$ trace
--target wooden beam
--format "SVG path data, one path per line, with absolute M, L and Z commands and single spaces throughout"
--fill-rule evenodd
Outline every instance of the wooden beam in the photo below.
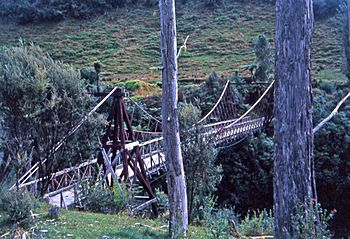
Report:
M 152 199 L 138 206 L 132 210 L 132 213 L 134 213 L 138 211 L 140 211 L 149 206 L 152 205 L 152 204 L 157 202 L 157 199 L 155 198 Z

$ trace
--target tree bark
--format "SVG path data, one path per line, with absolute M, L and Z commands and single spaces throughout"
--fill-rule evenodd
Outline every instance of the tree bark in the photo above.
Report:
M 348 44 L 350 44 L 350 0 L 347 0 L 347 21 L 348 33 L 348 37 L 347 35 L 348 39 Z M 348 47 L 350 46 L 345 46 Z
M 292 216 L 294 212 L 296 204 L 301 203 L 310 202 L 312 198 L 312 168 L 313 146 L 312 106 L 311 85 L 311 51 L 313 20 L 312 0 L 277 0 L 276 7 L 276 37 L 275 60 L 275 120 L 274 124 L 275 130 L 274 141 L 275 139 L 274 162 L 274 191 L 275 213 L 275 238 L 283 239 L 296 234 L 293 230 L 292 225 Z
M 160 8 L 161 36 L 161 51 L 163 68 L 162 69 L 162 126 L 164 141 L 164 149 L 167 168 L 167 179 L 170 217 L 169 222 L 169 234 L 172 239 L 180 235 L 186 237 L 188 227 L 187 200 L 185 178 L 180 144 L 179 125 L 178 97 L 177 80 L 177 75 L 178 71 L 177 62 L 176 21 L 175 14 L 175 0 L 159 0 Z

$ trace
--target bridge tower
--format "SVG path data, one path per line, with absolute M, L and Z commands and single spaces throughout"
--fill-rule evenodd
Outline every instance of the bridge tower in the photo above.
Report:
M 130 172 L 136 177 L 141 184 L 151 200 L 156 198 L 156 196 L 152 189 L 141 155 L 139 143 L 136 139 L 124 100 L 126 95 L 123 88 L 118 88 L 113 95 L 113 100 L 107 120 L 108 124 L 105 130 L 105 133 L 102 138 L 101 151 L 98 156 L 98 163 L 103 166 L 106 181 L 109 186 L 113 186 L 114 183 L 118 183 L 123 181 L 130 186 Z M 118 178 L 115 173 L 119 164 L 122 163 L 122 172 Z M 158 215 L 156 203 L 152 203 L 152 207 L 153 211 L 156 216 Z M 104 96 L 104 93 L 97 93 L 94 95 Z

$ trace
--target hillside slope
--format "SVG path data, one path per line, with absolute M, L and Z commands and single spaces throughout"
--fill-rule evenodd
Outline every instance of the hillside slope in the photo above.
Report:
M 19 25 L 0 22 L 0 45 L 17 45 L 20 38 L 27 42 L 31 41 L 41 46 L 55 58 L 61 60 L 78 68 L 91 67 L 94 61 L 100 61 L 103 65 L 103 77 L 107 80 L 123 80 L 127 79 L 154 80 L 160 80 L 160 71 L 149 69 L 160 66 L 159 33 L 159 11 L 157 7 L 149 8 L 142 6 L 137 6 L 132 8 L 122 8 L 88 21 L 80 21 L 71 19 L 55 23 Z M 237 2 L 227 4 L 220 8 L 209 9 L 199 5 L 185 4 L 187 5 L 178 4 L 177 13 L 179 46 L 185 37 L 190 34 L 186 52 L 181 57 L 179 63 L 180 80 L 197 80 L 205 79 L 210 72 L 214 71 L 224 75 L 230 74 L 245 64 L 251 63 L 254 59 L 253 46 L 258 35 L 262 33 L 268 37 L 273 46 L 274 30 L 274 6 L 260 3 L 248 4 Z M 321 22 L 317 22 L 315 26 L 313 59 L 313 69 L 317 79 L 324 78 L 328 80 L 344 80 L 345 76 L 340 71 L 345 60 L 341 44 L 342 32 L 334 27 L 331 20 Z

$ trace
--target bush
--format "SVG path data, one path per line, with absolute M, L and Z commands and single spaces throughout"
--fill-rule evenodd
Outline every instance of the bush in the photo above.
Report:
M 253 211 L 251 214 L 248 210 L 248 213 L 245 218 L 244 218 L 240 224 L 239 228 L 240 230 L 240 234 L 246 236 L 264 236 L 269 235 L 269 236 L 273 235 L 274 225 L 273 226 L 274 221 L 271 209 L 268 213 L 265 208 L 262 212 L 257 211 Z
M 159 208 L 160 212 L 166 212 L 168 210 L 169 206 L 168 197 L 164 192 L 159 190 L 160 189 L 156 189 L 156 195 L 158 206 L 158 210 Z
M 69 166 L 75 165 L 91 157 L 98 145 L 97 139 L 92 135 L 100 134 L 104 121 L 102 115 L 98 114 L 91 115 L 88 121 L 83 124 L 84 129 L 76 132 L 73 137 L 68 138 L 69 143 L 64 145 L 64 150 L 57 151 L 54 155 L 49 153 L 57 142 L 67 135 L 74 125 L 82 119 L 95 104 L 94 99 L 88 95 L 80 79 L 79 72 L 73 68 L 55 61 L 42 51 L 38 46 L 22 44 L 18 47 L 0 48 L 0 108 L 1 116 L 0 127 L 3 131 L 3 137 L 4 143 L 0 146 L 5 148 L 4 152 L 8 152 L 7 157 L 12 161 L 5 165 L 0 164 L 0 175 L 6 174 L 3 170 L 13 170 L 18 178 L 26 168 L 30 167 L 29 162 L 33 164 L 46 157 L 50 163 L 39 169 L 40 177 Z M 41 185 L 42 193 L 47 190 L 48 185 L 46 179 Z
M 209 147 L 200 134 L 201 130 L 201 126 L 192 126 L 199 121 L 200 110 L 192 104 L 181 104 L 180 109 L 180 127 L 181 129 L 180 136 L 183 140 L 182 141 L 181 147 L 184 160 L 184 168 L 186 177 L 186 181 L 188 204 L 188 209 L 189 221 L 193 221 L 194 219 L 201 220 L 203 219 L 203 212 L 199 209 L 203 208 L 206 197 L 215 193 L 217 186 L 221 180 L 221 174 L 222 170 L 221 166 L 216 164 L 217 152 L 213 147 Z
M 320 203 L 329 210 L 336 208 L 338 212 L 335 216 L 332 222 L 332 228 L 336 233 L 336 237 L 345 237 L 350 234 L 350 200 L 348 200 L 350 197 L 350 156 L 349 152 L 350 144 L 350 105 L 346 103 L 340 108 L 339 113 L 335 116 L 314 135 L 314 157 L 317 189 Z M 348 89 L 341 90 L 339 87 L 331 95 L 327 94 L 323 91 L 314 94 L 314 105 L 313 114 L 315 125 L 320 122 L 329 115 L 336 106 L 339 100 L 343 98 L 348 93 Z
M 335 84 L 333 83 L 335 82 L 331 82 L 321 81 L 319 83 L 319 88 L 325 91 L 326 93 L 331 94 L 334 92 L 335 92 L 336 88 Z
M 271 48 L 269 43 L 265 35 L 259 35 L 257 40 L 255 44 L 254 50 L 256 58 L 255 61 L 256 69 L 254 75 L 255 80 L 260 81 L 267 81 L 274 77 L 272 76 L 273 66 L 273 60 Z
M 101 185 L 97 185 L 97 186 L 92 187 L 88 190 L 88 194 L 86 196 L 86 200 L 85 205 L 86 209 L 93 212 L 112 213 L 114 212 L 114 199 L 113 192 L 108 188 L 106 188 Z
M 261 133 L 257 136 L 252 136 L 246 139 L 234 146 L 226 148 L 221 150 L 218 157 L 223 169 L 223 178 L 218 188 L 217 196 L 220 204 L 234 205 L 239 212 L 245 212 L 251 208 L 257 208 L 261 209 L 266 208 L 272 208 L 273 204 L 273 140 L 263 133 Z
M 126 1 L 124 0 L 106 0 L 102 1 L 98 0 L 89 0 L 85 1 L 71 0 L 65 1 L 67 0 L 9 0 L 0 2 L 0 16 L 7 17 L 17 20 L 18 23 L 25 24 L 34 22 L 57 21 L 61 20 L 65 17 L 69 16 L 70 17 L 81 19 L 89 18 L 98 14 L 101 14 L 107 11 L 124 5 Z
M 86 197 L 85 205 L 86 209 L 94 212 L 111 213 L 117 213 L 122 211 L 126 209 L 130 200 L 130 194 L 127 190 L 124 184 L 120 185 L 122 190 L 120 190 L 118 185 L 116 185 L 112 188 L 106 187 L 100 184 L 98 184 L 88 189 Z
M 323 210 L 320 205 L 315 202 L 298 203 L 295 212 L 292 216 L 292 227 L 295 234 L 291 239 L 299 239 L 297 238 L 310 239 L 319 238 L 326 239 L 331 238 L 331 234 L 329 230 L 329 222 L 333 217 L 335 212 L 327 213 L 327 210 Z
M 313 3 L 314 15 L 316 19 L 322 19 L 335 15 L 338 11 L 339 7 L 343 2 L 343 0 L 314 0 Z
M 234 234 L 233 229 L 233 225 L 231 224 L 236 224 L 237 219 L 232 209 L 222 209 L 216 210 L 214 209 L 215 201 L 214 197 L 209 196 L 205 198 L 205 204 L 203 209 L 204 217 L 204 224 L 205 228 L 206 238 L 211 239 L 213 238 L 218 239 L 225 239 L 230 238 L 230 235 Z
M 38 205 L 36 199 L 28 193 L 23 191 L 19 191 L 15 190 L 9 191 L 7 189 L 3 189 L 0 193 L 0 211 L 4 212 L 4 214 L 8 216 L 8 221 L 11 223 L 18 223 L 23 226 L 27 226 L 33 223 L 33 219 L 31 215 L 33 211 Z

